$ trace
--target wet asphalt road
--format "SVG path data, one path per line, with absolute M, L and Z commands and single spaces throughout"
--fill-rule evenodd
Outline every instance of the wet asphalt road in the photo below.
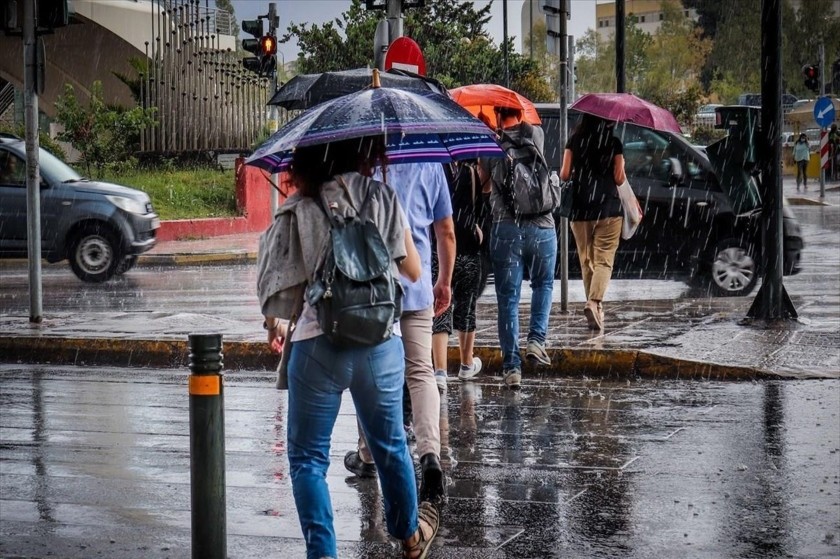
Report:
M 260 315 L 255 293 L 256 269 L 254 264 L 163 267 L 139 267 L 103 285 L 84 284 L 73 275 L 66 262 L 43 266 L 43 313 L 70 311 L 124 311 L 211 312 L 237 319 L 252 319 Z M 785 284 L 791 296 L 826 292 L 833 297 L 840 295 L 840 205 L 826 206 L 798 206 L 793 208 L 802 227 L 806 245 L 803 255 L 803 271 L 798 275 L 785 277 Z M 704 299 L 708 297 L 705 290 L 694 288 L 679 280 L 625 279 L 610 282 L 609 301 Z M 3 287 L 0 291 L 0 313 L 27 313 L 29 309 L 28 272 L 25 263 L 13 265 L 7 263 L 2 267 Z M 570 279 L 569 284 L 569 300 L 572 304 L 585 302 L 580 279 Z M 480 301 L 495 305 L 495 297 L 492 288 L 486 290 Z M 553 296 L 556 303 L 560 303 L 560 282 L 556 281 Z M 530 293 L 527 283 L 523 287 L 522 301 L 529 301 Z
M 442 530 L 430 557 L 535 558 L 549 557 L 714 558 L 837 557 L 840 553 L 840 380 L 743 383 L 672 381 L 609 382 L 582 379 L 526 380 L 520 393 L 503 389 L 498 378 L 486 377 L 479 383 L 452 382 L 443 405 L 444 462 L 451 485 Z M 190 544 L 187 372 L 172 371 L 0 365 L 0 555 L 7 557 L 188 557 Z M 286 392 L 274 391 L 272 374 L 230 373 L 226 380 L 227 497 L 229 557 L 303 557 L 304 547 L 292 499 L 285 448 Z M 396 546 L 385 536 L 377 483 L 346 477 L 340 459 L 356 442 L 352 402 L 346 398 L 334 432 L 329 476 L 341 557 L 397 557 Z

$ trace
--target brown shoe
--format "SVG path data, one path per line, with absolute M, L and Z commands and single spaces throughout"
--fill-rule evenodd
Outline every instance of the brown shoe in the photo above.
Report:
M 589 329 L 599 331 L 603 329 L 603 324 L 601 312 L 600 312 L 596 303 L 590 300 L 586 304 L 584 310 L 584 314 L 588 324 Z
M 414 544 L 410 544 L 406 541 L 403 542 L 403 559 L 425 559 L 429 552 L 432 543 L 438 531 L 440 521 L 438 508 L 430 502 L 424 501 L 418 505 L 418 529 L 416 533 L 417 539 Z

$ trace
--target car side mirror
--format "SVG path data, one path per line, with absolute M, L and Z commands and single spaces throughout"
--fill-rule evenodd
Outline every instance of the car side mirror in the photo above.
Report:
M 669 174 L 669 186 L 675 186 L 679 185 L 683 183 L 683 171 L 682 166 L 679 159 L 673 157 L 668 159 L 670 165 Z

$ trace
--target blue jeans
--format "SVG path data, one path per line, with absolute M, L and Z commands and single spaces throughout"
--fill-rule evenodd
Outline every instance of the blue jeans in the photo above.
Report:
M 335 347 L 323 335 L 315 338 L 293 343 L 288 368 L 289 397 L 287 439 L 293 492 L 309 559 L 337 556 L 332 506 L 326 479 L 329 464 L 330 440 L 344 390 L 349 388 L 354 401 L 359 422 L 364 432 L 379 475 L 384 501 L 388 532 L 397 539 L 405 540 L 418 529 L 416 478 L 403 427 L 402 398 L 404 375 L 404 354 L 401 339 L 395 336 L 376 346 L 345 349 Z
M 494 277 L 498 308 L 498 328 L 500 343 L 503 354 L 503 366 L 505 370 L 522 367 L 518 346 L 519 330 L 519 307 L 524 268 L 528 267 L 532 291 L 530 323 L 528 341 L 545 342 L 551 305 L 557 247 L 557 241 L 554 228 L 541 228 L 531 225 L 517 225 L 511 221 L 502 221 L 493 225 L 489 247 L 494 269 Z

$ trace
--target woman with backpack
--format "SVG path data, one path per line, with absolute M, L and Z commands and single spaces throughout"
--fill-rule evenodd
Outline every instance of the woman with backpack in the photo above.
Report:
M 270 228 L 261 236 L 258 269 L 258 293 L 270 345 L 281 335 L 281 319 L 290 321 L 284 353 L 288 352 L 288 452 L 294 497 L 309 559 L 337 557 L 333 513 L 326 477 L 330 461 L 330 439 L 345 389 L 349 388 L 380 477 L 389 534 L 402 541 L 403 557 L 413 559 L 425 557 L 440 524 L 437 507 L 427 502 L 417 503 L 416 477 L 402 422 L 402 393 L 404 373 L 404 350 L 397 332 L 388 332 L 384 340 L 370 345 L 334 344 L 335 335 L 323 331 L 319 305 L 311 288 L 318 281 L 335 245 L 334 223 L 358 220 L 375 226 L 391 258 L 391 272 L 414 281 L 420 276 L 420 261 L 403 212 L 392 189 L 370 178 L 375 167 L 386 164 L 384 138 L 375 136 L 295 149 L 289 174 L 298 191 L 283 204 Z
M 478 375 L 482 368 L 482 361 L 473 355 L 476 324 L 476 303 L 486 284 L 489 272 L 489 266 L 485 248 L 489 213 L 478 172 L 478 161 L 472 160 L 444 166 L 451 197 L 456 241 L 456 254 L 451 284 L 452 292 L 452 303 L 446 311 L 434 319 L 432 349 L 436 381 L 441 391 L 447 387 L 447 352 L 448 340 L 454 328 L 458 333 L 460 355 L 459 380 L 469 380 Z M 437 278 L 437 255 L 433 254 L 433 276 Z
M 584 113 L 578 126 L 566 144 L 560 178 L 564 181 L 571 181 L 573 203 L 569 220 L 576 244 L 587 302 L 583 309 L 590 330 L 603 331 L 604 315 L 602 303 L 610 280 L 616 251 L 619 243 L 622 226 L 622 209 L 616 186 L 625 182 L 623 146 L 620 140 L 613 135 L 614 122 Z

